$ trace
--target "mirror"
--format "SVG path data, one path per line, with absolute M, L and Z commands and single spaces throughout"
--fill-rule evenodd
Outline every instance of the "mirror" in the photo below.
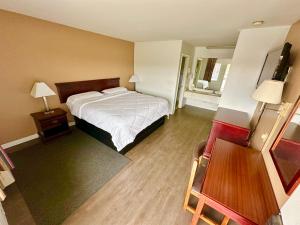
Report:
M 287 121 L 280 132 L 270 151 L 275 165 L 279 174 L 280 178 L 286 192 L 286 193 L 291 194 L 294 189 L 296 188 L 300 181 L 300 106 L 300 100 L 299 98 Z
M 231 63 L 231 59 L 203 58 L 198 58 L 196 62 L 195 70 L 194 75 L 190 89 L 192 91 L 209 94 L 221 96 L 222 91 L 223 91 L 228 73 L 230 68 Z

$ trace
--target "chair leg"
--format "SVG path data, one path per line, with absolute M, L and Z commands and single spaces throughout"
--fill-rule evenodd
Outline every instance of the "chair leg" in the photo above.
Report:
M 183 208 L 186 210 L 188 206 L 190 196 L 191 192 L 194 179 L 197 167 L 197 163 L 194 162 L 192 166 L 191 175 L 189 180 L 188 187 L 187 189 L 185 198 Z
M 193 216 L 191 225 L 197 225 L 199 219 L 201 215 L 201 213 L 205 203 L 205 197 L 203 197 L 199 198 L 199 202 L 198 200 L 196 211 L 194 215 Z
M 229 218 L 226 216 L 225 215 L 222 221 L 221 225 L 227 225 L 229 221 Z

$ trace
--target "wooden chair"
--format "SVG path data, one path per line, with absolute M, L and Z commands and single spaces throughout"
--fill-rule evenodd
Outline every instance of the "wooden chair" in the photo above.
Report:
M 206 168 L 208 163 L 208 159 L 203 156 L 203 152 L 204 152 L 206 146 L 206 142 L 203 142 L 199 144 L 199 146 L 194 150 L 193 154 L 192 167 L 185 198 L 183 208 L 195 215 L 196 209 L 189 205 L 189 202 L 191 195 L 199 199 L 200 197 L 200 190 L 202 187 L 203 182 L 205 177 Z M 207 217 L 202 213 L 201 214 L 199 218 L 211 225 L 218 225 L 218 223 Z M 224 216 L 221 225 L 225 225 L 228 223 L 229 219 L 228 217 Z

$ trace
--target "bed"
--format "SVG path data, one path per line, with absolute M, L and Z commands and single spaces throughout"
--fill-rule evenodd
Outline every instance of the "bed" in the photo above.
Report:
M 119 78 L 104 79 L 81 81 L 58 83 L 55 84 L 57 88 L 60 102 L 67 104 L 71 113 L 74 117 L 76 126 L 80 129 L 87 133 L 118 152 L 124 154 L 162 125 L 164 124 L 165 118 L 169 113 L 169 109 L 167 100 L 157 97 L 142 94 L 132 91 L 128 91 L 115 94 L 105 94 L 101 96 L 95 96 L 83 99 L 76 99 L 76 101 L 69 100 L 78 94 L 94 91 L 100 92 L 106 89 L 119 87 Z

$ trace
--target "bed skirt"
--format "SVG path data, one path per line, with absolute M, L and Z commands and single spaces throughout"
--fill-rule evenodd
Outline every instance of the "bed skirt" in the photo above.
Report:
M 74 116 L 76 127 L 92 136 L 103 143 L 116 151 L 118 151 L 117 150 L 112 141 L 112 137 L 111 134 L 87 122 L 86 121 Z M 165 116 L 163 116 L 144 129 L 138 134 L 133 142 L 125 146 L 119 153 L 124 154 L 134 147 L 136 145 L 139 143 L 153 132 L 162 125 L 163 125 L 165 120 Z

